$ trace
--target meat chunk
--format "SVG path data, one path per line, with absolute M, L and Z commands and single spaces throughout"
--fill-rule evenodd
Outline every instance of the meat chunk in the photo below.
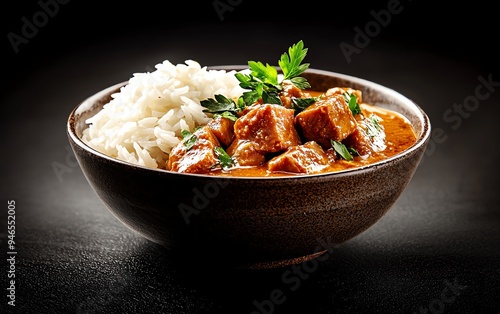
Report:
M 328 89 L 325 94 L 326 96 L 335 95 L 343 95 L 346 93 L 355 95 L 356 99 L 358 103 L 362 103 L 362 92 L 359 90 L 348 87 L 335 87 Z
M 167 169 L 175 172 L 190 173 L 208 173 L 214 165 L 217 164 L 218 160 L 217 156 L 215 155 L 214 148 L 220 145 L 219 141 L 208 126 L 204 126 L 193 133 L 196 138 L 194 145 L 190 148 L 187 147 L 185 141 L 182 141 L 171 150 L 167 164 Z
M 221 144 L 225 147 L 229 146 L 233 141 L 235 136 L 234 133 L 234 123 L 232 120 L 219 116 L 211 120 L 208 124 L 207 124 L 213 133 L 217 138 Z
M 260 152 L 256 149 L 257 145 L 256 143 L 244 140 L 235 140 L 228 148 L 226 152 L 232 157 L 239 166 L 258 166 L 263 164 L 266 160 L 264 153 Z
M 292 98 L 300 98 L 307 97 L 307 94 L 302 90 L 296 86 L 294 85 L 289 81 L 283 81 L 282 85 L 283 89 L 280 94 L 279 96 L 282 103 L 285 108 L 291 109 L 292 107 Z
M 362 156 L 368 156 L 386 149 L 385 138 L 385 133 L 383 127 L 378 124 L 378 118 L 374 115 L 367 117 L 360 115 L 357 119 L 358 123 L 356 130 L 345 139 L 343 143 L 347 146 L 353 148 Z
M 360 126 L 358 126 L 357 129 L 346 138 L 343 143 L 348 147 L 354 148 L 358 152 L 360 156 L 367 156 L 371 155 L 374 151 L 371 144 L 370 140 Z
M 319 172 L 329 165 L 330 160 L 320 145 L 313 141 L 309 141 L 302 145 L 295 146 L 290 148 L 285 152 L 280 155 L 273 158 L 268 162 L 268 170 L 273 171 L 278 171 L 309 174 Z
M 255 150 L 264 153 L 271 153 L 283 151 L 289 147 L 301 144 L 301 141 L 294 124 L 294 110 L 286 108 L 280 105 L 272 104 L 264 104 L 260 105 L 254 105 L 251 110 L 241 117 L 235 123 L 234 128 L 236 139 L 241 140 L 247 140 L 256 144 Z
M 299 113 L 295 118 L 296 123 L 304 138 L 309 141 L 315 141 L 325 148 L 331 147 L 331 140 L 342 141 L 353 132 L 356 130 L 357 123 L 351 112 L 347 103 L 343 95 L 336 94 L 328 95 L 323 96 L 314 103 Z

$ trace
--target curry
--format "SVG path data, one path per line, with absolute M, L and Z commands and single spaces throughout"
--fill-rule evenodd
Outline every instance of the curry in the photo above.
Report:
M 416 142 L 416 136 L 409 121 L 401 114 L 364 102 L 362 91 L 346 86 L 333 86 L 325 91 L 315 91 L 301 75 L 309 65 L 301 63 L 307 52 L 300 41 L 282 55 L 279 63 L 282 73 L 278 74 L 276 68 L 260 62 L 249 61 L 249 72 L 236 74 L 241 86 L 249 90 L 235 100 L 221 95 L 201 101 L 206 113 L 212 117 L 211 121 L 192 130 L 183 130 L 181 142 L 171 150 L 166 166 L 167 170 L 183 173 L 194 173 L 221 176 L 256 177 L 283 176 L 328 173 L 365 166 L 391 157 L 407 149 Z

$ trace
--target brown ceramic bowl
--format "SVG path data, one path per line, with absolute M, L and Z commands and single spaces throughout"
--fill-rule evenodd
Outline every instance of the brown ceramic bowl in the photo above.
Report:
M 308 69 L 304 75 L 315 90 L 324 90 L 333 86 L 349 86 L 362 91 L 365 102 L 397 111 L 409 119 L 418 138 L 415 144 L 405 151 L 389 159 L 361 168 L 326 174 L 285 177 L 253 178 L 217 178 L 207 175 L 183 174 L 138 166 L 109 157 L 87 146 L 81 139 L 82 132 L 87 126 L 84 121 L 95 114 L 125 82 L 106 88 L 85 100 L 71 112 L 67 126 L 69 142 L 89 183 L 106 206 L 120 221 L 143 237 L 162 245 L 181 258 L 210 259 L 219 265 L 251 268 L 274 267 L 299 263 L 320 255 L 333 247 L 358 235 L 376 223 L 392 206 L 410 181 L 417 168 L 430 137 L 430 120 L 417 104 L 394 90 L 363 79 L 322 70 Z M 244 68 L 244 66 L 221 66 L 212 68 L 231 70 Z

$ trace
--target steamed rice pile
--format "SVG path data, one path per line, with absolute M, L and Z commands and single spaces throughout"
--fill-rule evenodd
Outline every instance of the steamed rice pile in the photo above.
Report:
M 96 150 L 112 157 L 135 164 L 155 168 L 164 168 L 172 148 L 179 143 L 182 129 L 194 131 L 195 127 L 207 123 L 210 119 L 203 111 L 200 101 L 209 98 L 213 98 L 215 94 L 222 94 L 228 97 L 235 98 L 241 95 L 243 91 L 234 75 L 235 71 L 209 70 L 193 60 L 188 60 L 183 64 L 174 65 L 168 61 L 155 65 L 156 70 L 152 72 L 134 74 L 127 84 L 116 93 L 112 95 L 112 100 L 104 106 L 102 110 L 86 121 L 90 125 L 83 133 L 83 141 Z

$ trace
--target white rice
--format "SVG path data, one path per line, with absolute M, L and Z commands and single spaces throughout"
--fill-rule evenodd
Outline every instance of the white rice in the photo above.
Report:
M 239 81 L 234 77 L 235 71 L 215 70 L 209 70 L 193 60 L 186 60 L 184 64 L 175 65 L 167 60 L 155 66 L 156 70 L 152 72 L 134 74 L 120 91 L 112 95 L 112 100 L 104 106 L 102 110 L 86 121 L 90 125 L 83 133 L 83 141 L 93 148 L 102 153 L 118 159 L 139 165 L 156 168 L 164 168 L 170 152 L 173 147 L 179 143 L 182 129 L 193 131 L 196 126 L 206 124 L 210 119 L 203 111 L 200 101 L 209 98 L 213 98 L 215 94 L 222 94 L 228 97 L 235 98 L 239 97 L 244 91 L 239 85 Z

